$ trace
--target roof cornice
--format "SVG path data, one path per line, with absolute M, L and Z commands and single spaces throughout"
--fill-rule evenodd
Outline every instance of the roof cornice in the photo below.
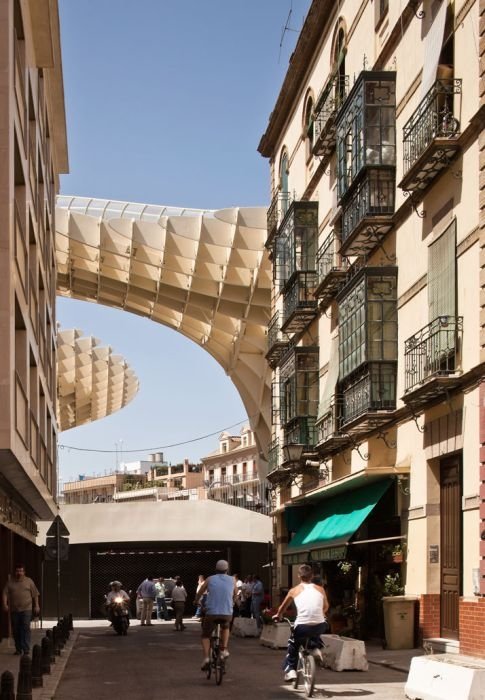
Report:
M 268 126 L 259 143 L 258 150 L 263 157 L 271 157 L 286 120 L 290 113 L 298 93 L 301 89 L 303 80 L 311 60 L 323 35 L 327 25 L 336 8 L 336 4 L 330 0 L 313 0 L 302 29 L 294 51 L 290 58 L 288 70 L 274 108 L 269 118 Z

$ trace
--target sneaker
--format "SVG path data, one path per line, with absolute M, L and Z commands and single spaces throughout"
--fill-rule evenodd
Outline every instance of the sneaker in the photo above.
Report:
M 221 656 L 223 659 L 227 659 L 230 655 L 229 651 L 226 649 L 225 649 L 221 651 Z
M 284 674 L 284 678 L 285 682 L 288 682 L 296 679 L 297 677 L 297 675 L 296 670 L 290 670 Z
M 207 671 L 210 665 L 210 659 L 207 657 L 203 662 L 201 666 L 201 670 L 203 671 Z

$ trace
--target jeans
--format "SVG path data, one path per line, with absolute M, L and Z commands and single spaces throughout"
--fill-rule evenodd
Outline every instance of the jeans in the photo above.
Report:
M 26 611 L 12 611 L 11 613 L 12 631 L 15 643 L 16 652 L 23 652 L 28 653 L 30 650 L 31 634 L 30 625 L 32 616 L 32 612 L 30 610 Z
M 258 628 L 262 626 L 262 623 L 260 615 L 261 606 L 263 601 L 263 596 L 257 596 L 253 595 L 251 602 L 251 613 L 252 617 L 256 619 Z
M 169 619 L 165 597 L 158 597 L 156 598 L 157 610 L 157 616 L 159 620 L 163 618 L 166 622 Z
M 308 645 L 310 649 L 321 648 L 323 644 L 320 638 L 320 634 L 326 634 L 329 629 L 327 622 L 314 625 L 299 625 L 295 627 L 291 636 L 288 642 L 287 654 L 283 663 L 283 668 L 285 672 L 292 670 L 296 670 L 298 659 L 298 650 L 301 642 L 307 637 L 311 638 Z

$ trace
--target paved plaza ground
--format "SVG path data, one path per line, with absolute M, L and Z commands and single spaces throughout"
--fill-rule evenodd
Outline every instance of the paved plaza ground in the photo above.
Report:
M 218 688 L 212 678 L 209 682 L 201 671 L 200 624 L 189 620 L 185 632 L 174 632 L 172 623 L 155 623 L 150 627 L 141 627 L 137 621 L 132 621 L 127 637 L 117 637 L 104 621 L 75 621 L 75 629 L 65 650 L 52 668 L 51 677 L 45 677 L 45 688 L 33 690 L 33 700 L 161 700 L 189 700 L 209 698 L 288 700 L 305 697 L 302 690 L 295 690 L 282 680 L 281 661 L 285 652 L 264 647 L 254 638 L 231 638 L 231 656 L 222 685 Z M 318 669 L 316 698 L 387 700 L 405 700 L 404 687 L 411 657 L 420 652 L 416 650 L 401 652 L 384 651 L 379 647 L 368 646 L 369 672 L 340 672 Z M 8 668 L 16 674 L 19 662 L 12 649 L 4 645 L 0 652 L 0 672 Z M 34 638 L 40 637 L 41 630 L 34 630 Z

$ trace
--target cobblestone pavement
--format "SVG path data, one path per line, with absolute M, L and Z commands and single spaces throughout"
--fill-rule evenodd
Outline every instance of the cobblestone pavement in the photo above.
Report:
M 188 622 L 185 632 L 174 632 L 172 623 L 155 623 L 149 628 L 140 626 L 135 621 L 130 627 L 127 637 L 118 637 L 102 622 L 97 627 L 83 626 L 77 628 L 77 638 L 54 696 L 55 700 L 160 700 L 189 700 L 209 698 L 288 700 L 305 697 L 302 690 L 295 690 L 282 680 L 281 662 L 284 652 L 263 647 L 256 638 L 232 638 L 230 647 L 231 655 L 222 685 L 218 688 L 213 679 L 209 681 L 201 671 L 200 628 L 198 623 Z M 404 700 L 406 673 L 371 663 L 368 672 L 337 672 L 321 669 L 317 670 L 317 687 L 314 697 L 318 698 L 386 700 Z

